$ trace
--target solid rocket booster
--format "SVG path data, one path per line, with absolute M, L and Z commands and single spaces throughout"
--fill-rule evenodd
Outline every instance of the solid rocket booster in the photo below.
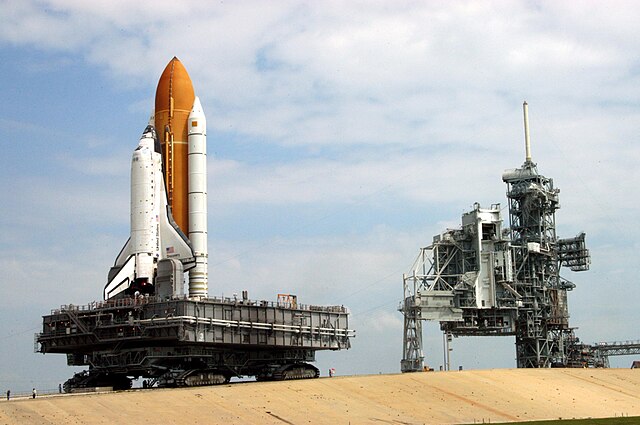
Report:
M 191 80 L 186 70 L 180 61 L 175 56 L 165 68 L 158 83 L 155 101 L 155 125 L 158 130 L 164 164 L 164 176 L 167 189 L 167 196 L 176 222 L 182 231 L 189 236 L 196 258 L 197 266 L 189 272 L 189 297 L 207 297 L 208 276 L 207 263 L 208 259 L 207 236 L 206 139 L 206 119 L 199 100 L 195 95 Z
M 189 211 L 189 238 L 192 244 L 195 256 L 196 265 L 189 273 L 189 296 L 194 297 L 206 297 L 208 293 L 208 260 L 207 225 L 207 179 L 206 146 L 206 119 L 199 99 L 196 95 L 191 112 L 188 118 L 188 161 L 189 177 L 188 181 L 189 195 L 188 207 Z
M 132 156 L 131 167 L 131 213 L 130 222 L 131 226 L 130 237 L 121 251 L 109 273 L 108 281 L 104 291 L 104 298 L 108 299 L 124 292 L 131 294 L 137 291 L 141 293 L 154 293 L 158 262 L 164 259 L 175 259 L 181 261 L 185 271 L 195 266 L 194 254 L 187 238 L 174 221 L 168 204 L 162 169 L 163 162 L 159 144 L 153 126 L 147 126 Z

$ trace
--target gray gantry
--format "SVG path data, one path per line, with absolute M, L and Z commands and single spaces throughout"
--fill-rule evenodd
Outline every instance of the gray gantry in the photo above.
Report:
M 434 237 L 431 245 L 421 249 L 410 273 L 403 276 L 404 297 L 399 307 L 404 316 L 403 358 L 400 369 L 405 372 L 422 370 L 424 366 L 421 320 L 438 320 L 448 340 L 451 336 L 488 336 L 511 335 L 516 337 L 517 367 L 530 368 L 573 365 L 572 356 L 576 339 L 570 326 L 566 294 L 576 286 L 559 275 L 562 265 L 574 271 L 589 270 L 590 256 L 585 244 L 585 233 L 569 239 L 557 239 L 554 214 L 559 207 L 558 191 L 553 184 L 553 180 L 538 173 L 536 165 L 531 160 L 526 101 L 524 105 L 526 160 L 520 168 L 506 171 L 501 178 L 507 185 L 509 228 L 503 230 L 500 203 L 484 209 L 476 203 L 473 210 L 463 215 L 461 228 L 446 231 Z

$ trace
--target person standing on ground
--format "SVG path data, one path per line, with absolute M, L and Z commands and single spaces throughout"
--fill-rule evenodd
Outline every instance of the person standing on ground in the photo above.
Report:
M 32 393 L 32 398 L 35 399 L 37 394 L 36 390 L 37 389 L 33 388 Z
M 6 393 L 7 401 L 11 400 L 10 399 L 10 395 L 11 391 L 9 390 L 8 389 Z

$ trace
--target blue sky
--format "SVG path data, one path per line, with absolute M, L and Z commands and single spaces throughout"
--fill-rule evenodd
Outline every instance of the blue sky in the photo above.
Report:
M 0 86 L 4 98 L 0 106 L 0 177 L 4 184 L 0 213 L 0 386 L 54 388 L 72 374 L 63 356 L 33 354 L 33 338 L 43 314 L 64 303 L 83 304 L 99 298 L 110 266 L 129 233 L 129 159 L 148 120 L 158 79 L 168 60 L 177 55 L 187 68 L 208 117 L 210 295 L 230 295 L 246 288 L 253 299 L 274 299 L 279 292 L 296 293 L 304 304 L 344 304 L 352 310 L 351 324 L 358 332 L 351 351 L 319 354 L 320 368 L 336 367 L 338 374 L 398 372 L 401 355 L 402 316 L 395 310 L 402 296 L 402 272 L 407 272 L 419 249 L 444 228 L 458 226 L 460 215 L 476 202 L 506 204 L 501 173 L 524 162 L 521 101 L 529 101 L 533 157 L 542 173 L 556 180 L 562 207 L 557 214 L 558 235 L 567 238 L 585 230 L 593 261 L 591 272 L 563 275 L 578 285 L 570 296 L 571 323 L 585 342 L 640 338 L 637 300 L 639 179 L 640 69 L 640 10 L 634 2 L 342 2 L 246 1 L 207 5 L 201 2 L 137 1 L 0 1 Z M 513 338 L 457 338 L 451 360 L 468 368 L 515 367 Z M 441 365 L 441 335 L 431 323 L 425 333 L 426 363 Z M 631 359 L 618 357 L 613 364 L 626 367 Z

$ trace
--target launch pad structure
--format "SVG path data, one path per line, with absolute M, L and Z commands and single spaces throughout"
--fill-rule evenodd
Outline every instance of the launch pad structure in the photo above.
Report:
M 585 233 L 566 239 L 557 239 L 555 214 L 559 206 L 559 190 L 554 187 L 553 180 L 540 174 L 531 159 L 528 123 L 528 108 L 525 101 L 524 106 L 526 160 L 520 168 L 505 171 L 502 177 L 507 186 L 509 229 L 503 229 L 500 203 L 484 209 L 477 203 L 473 210 L 463 215 L 461 228 L 446 231 L 434 237 L 431 245 L 421 249 L 410 273 L 403 276 L 404 297 L 399 307 L 404 316 L 403 356 L 400 367 L 403 372 L 420 371 L 424 366 L 422 335 L 422 320 L 439 321 L 446 339 L 456 336 L 515 336 L 517 368 L 563 367 L 581 367 L 594 364 L 592 355 L 585 357 L 576 346 L 579 342 L 569 324 L 567 294 L 576 285 L 560 276 L 561 266 L 577 272 L 589 270 L 590 255 L 585 243 Z

